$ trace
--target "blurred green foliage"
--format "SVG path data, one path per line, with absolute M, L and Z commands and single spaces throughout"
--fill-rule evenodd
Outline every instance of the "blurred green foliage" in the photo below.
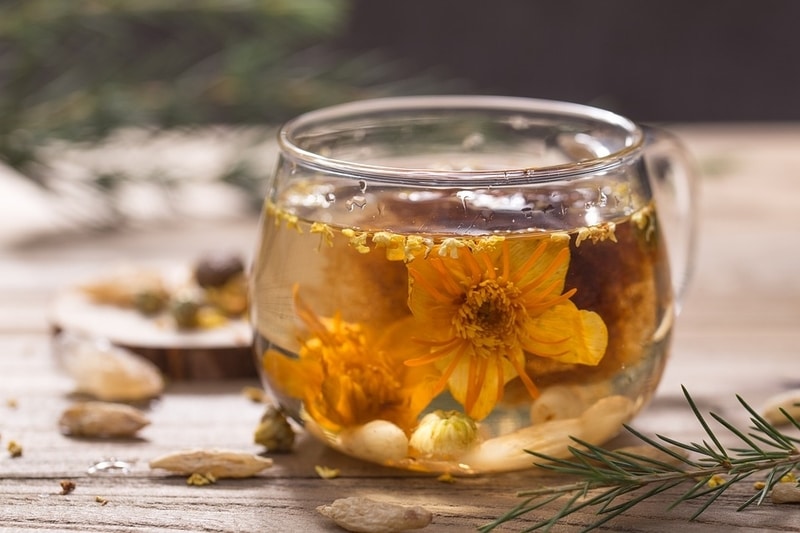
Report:
M 141 126 L 158 129 L 221 124 L 276 124 L 300 112 L 334 103 L 387 93 L 428 92 L 436 84 L 430 80 L 405 80 L 376 54 L 347 55 L 330 45 L 346 28 L 349 5 L 346 0 L 93 0 L 7 0 L 0 4 L 0 160 L 34 180 L 46 185 L 39 147 L 56 138 L 76 143 L 97 141 L 124 126 Z

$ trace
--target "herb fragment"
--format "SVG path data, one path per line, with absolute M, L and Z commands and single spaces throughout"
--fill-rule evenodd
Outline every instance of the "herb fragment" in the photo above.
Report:
M 7 450 L 11 458 L 17 458 L 22 456 L 23 450 L 22 446 L 14 440 L 10 440 L 7 446 Z
M 69 480 L 61 480 L 60 483 L 61 490 L 60 495 L 65 495 L 69 494 L 75 490 L 76 485 L 73 481 Z

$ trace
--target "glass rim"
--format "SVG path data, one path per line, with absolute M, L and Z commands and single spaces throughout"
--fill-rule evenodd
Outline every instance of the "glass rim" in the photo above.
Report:
M 411 181 L 418 185 L 430 180 L 430 184 L 470 186 L 515 185 L 534 182 L 552 182 L 577 178 L 625 165 L 643 147 L 645 135 L 642 128 L 630 119 L 611 111 L 588 105 L 556 100 L 508 96 L 472 95 L 434 95 L 385 97 L 360 100 L 325 107 L 304 113 L 284 123 L 278 130 L 278 146 L 281 154 L 295 163 L 321 171 L 380 181 L 402 182 Z M 610 153 L 563 164 L 484 170 L 464 170 L 413 168 L 371 164 L 327 156 L 301 147 L 298 142 L 298 131 L 315 124 L 384 113 L 417 112 L 426 110 L 492 112 L 503 111 L 534 115 L 548 114 L 590 121 L 622 129 L 626 134 L 627 141 L 623 147 Z

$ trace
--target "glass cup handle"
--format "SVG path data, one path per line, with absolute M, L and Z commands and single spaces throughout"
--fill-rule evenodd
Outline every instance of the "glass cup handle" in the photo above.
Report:
M 688 151 L 676 136 L 666 131 L 651 127 L 644 127 L 646 143 L 645 160 L 649 178 L 656 204 L 659 219 L 666 242 L 676 303 L 676 313 L 680 310 L 683 298 L 693 272 L 697 237 L 697 198 L 699 193 L 696 167 Z

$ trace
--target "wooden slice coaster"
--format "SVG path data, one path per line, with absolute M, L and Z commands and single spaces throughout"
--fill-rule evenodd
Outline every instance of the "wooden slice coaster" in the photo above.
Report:
M 52 306 L 51 323 L 54 334 L 64 332 L 95 338 L 103 338 L 118 346 L 131 350 L 156 364 L 167 378 L 174 380 L 215 380 L 255 378 L 257 374 L 252 347 L 252 329 L 245 318 L 232 318 L 219 325 L 210 328 L 184 329 L 178 328 L 170 318 L 164 314 L 149 316 L 131 308 L 95 302 L 77 286 L 66 289 L 57 295 Z M 180 276 L 171 271 L 168 277 L 175 278 Z

